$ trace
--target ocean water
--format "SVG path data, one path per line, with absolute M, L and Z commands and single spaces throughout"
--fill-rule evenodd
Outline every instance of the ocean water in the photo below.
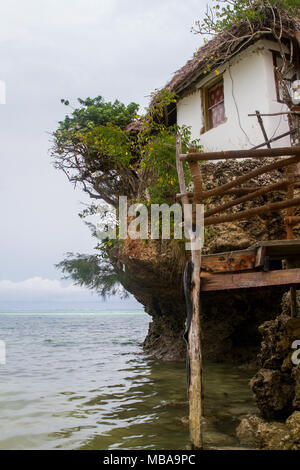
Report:
M 83 307 L 79 311 L 72 307 L 27 308 L 15 308 L 2 307 L 0 314 L 0 339 L 6 342 L 6 365 L 0 365 L 0 449 L 185 449 L 189 447 L 188 430 L 186 419 L 188 413 L 185 368 L 185 363 L 162 363 L 145 354 L 142 349 L 142 342 L 146 335 L 150 318 L 141 311 L 104 311 Z M 248 384 L 251 374 L 228 365 L 206 364 L 204 372 L 205 400 L 205 446 L 239 446 L 234 433 L 241 417 L 256 410 Z

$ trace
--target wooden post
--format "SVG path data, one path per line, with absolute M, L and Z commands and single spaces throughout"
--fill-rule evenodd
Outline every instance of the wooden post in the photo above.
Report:
M 180 154 L 182 153 L 182 149 L 181 136 L 179 132 L 177 132 L 176 139 L 176 165 L 179 182 L 180 191 L 181 195 L 181 202 L 184 207 L 184 204 L 189 204 L 189 201 L 185 183 L 183 167 L 182 163 L 180 159 Z
M 187 352 L 189 360 L 189 384 L 188 388 L 189 406 L 189 425 L 191 445 L 193 450 L 199 450 L 203 449 L 203 432 L 202 428 L 203 410 L 202 381 L 202 358 L 201 335 L 200 312 L 200 285 L 201 263 L 201 249 L 192 249 L 191 254 L 193 271 L 192 272 L 191 285 L 189 290 L 191 297 L 192 308 L 190 326 L 189 325 Z M 176 160 L 182 205 L 190 203 L 187 196 L 182 163 L 180 159 L 181 149 L 181 141 L 180 134 L 177 134 L 176 147 Z M 197 199 L 199 188 L 201 184 L 201 177 L 197 163 L 190 164 L 194 185 L 194 191 L 197 195 L 193 202 L 197 204 Z M 195 206 L 194 204 L 192 220 L 190 224 L 192 228 L 195 224 Z M 191 232 L 190 237 L 191 243 L 196 241 Z M 198 168 L 192 168 L 194 164 Z
M 259 111 L 257 109 L 256 112 L 255 112 L 257 116 L 258 122 L 261 128 L 263 134 L 264 140 L 265 138 L 265 143 L 270 150 L 271 148 L 271 146 L 267 135 L 265 129 L 261 115 Z
M 203 434 L 202 430 L 203 410 L 203 370 L 202 357 L 201 324 L 200 316 L 201 312 L 200 286 L 201 264 L 201 249 L 192 249 L 191 253 L 193 266 L 192 283 L 192 316 L 189 334 L 189 345 L 190 371 L 191 377 L 189 391 L 190 408 L 189 415 L 190 431 L 192 446 L 193 449 L 203 449 Z M 202 203 L 201 197 L 202 185 L 202 176 L 197 162 L 190 162 L 189 165 L 192 177 L 194 188 L 193 213 L 192 216 L 192 225 L 195 230 L 196 227 L 196 211 L 197 205 Z M 189 150 L 191 153 L 197 149 L 191 148 Z
M 192 261 L 193 265 L 192 282 L 192 315 L 188 339 L 188 349 L 190 368 L 189 401 L 189 426 L 192 449 L 203 449 L 203 433 L 202 429 L 203 407 L 203 399 L 202 392 L 203 388 L 202 383 L 202 359 L 201 336 L 200 309 L 200 281 L 201 259 L 201 250 L 192 250 Z

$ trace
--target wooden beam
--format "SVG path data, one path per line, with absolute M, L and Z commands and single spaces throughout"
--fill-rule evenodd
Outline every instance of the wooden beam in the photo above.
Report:
M 214 207 L 205 212 L 204 217 L 206 218 L 210 216 L 224 211 L 230 208 L 240 204 L 256 198 L 268 193 L 279 189 L 287 184 L 287 180 L 285 181 L 279 182 L 272 184 L 263 186 L 258 190 L 245 195 L 238 198 L 233 199 L 219 206 Z
M 266 272 L 260 271 L 248 273 L 206 275 L 202 272 L 201 281 L 201 291 L 205 292 L 251 288 L 269 287 L 276 286 L 295 286 L 300 285 L 300 268 L 294 269 L 286 269 Z
M 300 197 L 289 200 L 286 200 L 278 202 L 272 203 L 268 203 L 262 206 L 252 208 L 238 212 L 233 214 L 229 214 L 222 216 L 211 216 L 204 219 L 206 226 L 210 225 L 214 225 L 222 223 L 229 222 L 237 220 L 244 220 L 256 215 L 261 215 L 270 212 L 274 212 L 285 209 L 289 207 L 293 207 L 300 206 Z
M 284 115 L 294 114 L 290 111 L 288 111 L 286 112 L 269 113 L 260 113 L 260 116 L 268 117 Z M 257 116 L 257 112 L 256 114 L 248 114 L 248 117 L 253 117 Z
M 295 130 L 297 129 L 293 129 L 289 131 L 279 135 L 264 142 L 256 146 L 252 147 L 251 151 L 262 147 L 266 145 L 281 139 L 282 138 L 287 136 L 297 131 Z M 288 114 L 290 114 L 289 112 Z
M 252 192 L 254 192 L 266 186 L 264 185 L 260 186 L 258 186 L 234 188 L 223 191 L 225 192 L 221 195 L 241 195 L 248 194 Z M 190 198 L 194 197 L 194 192 L 186 192 L 185 194 Z M 287 180 L 283 180 L 280 185 L 280 187 L 284 188 L 287 184 Z M 295 190 L 300 188 L 300 183 L 296 182 L 294 185 Z M 176 198 L 180 198 L 184 195 L 180 193 L 176 194 Z
M 296 155 L 300 153 L 300 147 L 283 147 L 281 148 L 264 149 L 236 150 L 229 151 L 209 152 L 196 152 L 185 154 L 181 154 L 180 157 L 181 160 L 192 162 L 193 161 L 206 161 L 210 160 L 231 159 L 258 158 L 267 158 L 278 157 L 283 156 Z
M 218 195 L 223 195 L 227 190 L 240 185 L 246 182 L 255 177 L 263 174 L 268 173 L 279 168 L 283 168 L 298 162 L 300 161 L 300 153 L 293 157 L 279 160 L 274 162 L 270 164 L 264 165 L 253 170 L 241 176 L 237 177 L 233 180 L 228 183 L 222 185 L 218 187 L 214 188 L 210 190 L 202 191 L 201 198 L 206 198 Z

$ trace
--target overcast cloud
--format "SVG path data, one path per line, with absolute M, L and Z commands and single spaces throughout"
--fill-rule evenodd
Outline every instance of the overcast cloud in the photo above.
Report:
M 90 298 L 86 290 L 78 286 L 71 285 L 65 286 L 58 280 L 43 279 L 39 277 L 35 277 L 23 281 L 15 282 L 4 280 L 0 281 L 0 297 L 2 301 L 23 300 L 32 300 L 33 297 L 36 300 L 48 300 L 53 299 L 57 300 L 62 299 L 68 300 L 73 299 L 78 300 Z
M 175 71 L 189 59 L 200 43 L 200 38 L 190 34 L 190 28 L 196 19 L 203 15 L 206 1 L 201 0 L 56 0 L 13 0 L 1 3 L 0 26 L 0 79 L 6 82 L 6 105 L 0 105 L 0 149 L 1 167 L 0 190 L 1 217 L 0 254 L 0 280 L 11 281 L 11 289 L 34 285 L 36 290 L 38 281 L 44 290 L 43 279 L 51 279 L 50 285 L 59 292 L 62 287 L 55 279 L 60 279 L 60 274 L 54 267 L 67 251 L 91 252 L 95 242 L 91 238 L 89 231 L 76 214 L 80 211 L 80 201 L 86 201 L 85 196 L 78 190 L 74 191 L 63 175 L 52 169 L 49 153 L 49 133 L 55 129 L 58 121 L 64 117 L 66 109 L 60 102 L 60 98 L 68 98 L 72 104 L 79 97 L 102 95 L 107 100 L 119 99 L 126 103 L 133 101 L 140 103 L 143 108 L 148 102 L 148 97 L 152 91 L 164 85 Z

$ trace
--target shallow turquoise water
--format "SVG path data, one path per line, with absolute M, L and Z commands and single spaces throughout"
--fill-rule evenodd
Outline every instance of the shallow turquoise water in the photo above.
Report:
M 18 314 L 0 314 L 0 339 L 6 342 L 7 364 L 0 366 L 0 449 L 79 449 L 184 449 L 188 447 L 188 430 L 184 420 L 188 413 L 185 380 L 185 363 L 161 363 L 144 354 L 140 346 L 148 330 L 149 317 L 141 312 L 104 312 L 66 313 L 62 312 L 37 314 L 19 310 Z M 235 429 L 243 414 L 254 411 L 254 403 L 248 386 L 249 372 L 240 371 L 229 365 L 206 364 L 204 376 L 205 394 L 205 442 L 207 446 L 236 446 Z

